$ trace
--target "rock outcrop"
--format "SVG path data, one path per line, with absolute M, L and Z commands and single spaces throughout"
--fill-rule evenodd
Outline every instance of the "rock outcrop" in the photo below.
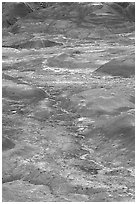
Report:
M 130 56 L 129 57 L 125 59 L 124 57 L 124 60 L 122 56 L 122 58 L 114 59 L 107 63 L 103 65 L 95 71 L 98 72 L 103 73 L 114 76 L 128 77 L 136 75 L 135 74 L 135 60 L 134 55 L 132 55 Z

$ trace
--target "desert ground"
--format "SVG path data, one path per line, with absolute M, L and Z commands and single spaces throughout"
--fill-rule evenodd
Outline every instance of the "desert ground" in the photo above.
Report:
M 77 3 L 73 2 L 63 3 L 15 3 L 3 3 L 2 56 L 2 196 L 3 202 L 126 202 L 135 201 L 135 179 L 134 175 L 135 167 L 135 36 L 134 5 L 129 3 L 120 5 L 115 3 Z

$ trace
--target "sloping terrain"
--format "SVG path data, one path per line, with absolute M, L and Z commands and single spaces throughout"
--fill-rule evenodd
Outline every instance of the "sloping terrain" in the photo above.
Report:
M 40 3 L 3 3 L 3 28 L 2 55 L 3 59 L 2 66 L 2 108 L 3 112 L 2 127 L 2 163 L 2 186 L 3 202 L 102 202 L 124 202 L 135 201 L 135 180 L 134 175 L 135 163 L 135 42 L 134 3 L 121 4 L 113 3 L 78 3 L 74 2 L 62 3 Z

